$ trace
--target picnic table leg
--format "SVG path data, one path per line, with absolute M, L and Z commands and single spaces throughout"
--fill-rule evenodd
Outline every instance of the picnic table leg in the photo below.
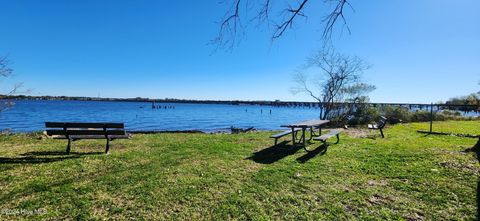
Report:
M 306 137 L 305 132 L 306 128 L 303 127 L 302 130 L 302 135 L 303 145 L 305 148 L 306 144 Z
M 292 126 L 291 131 L 292 129 L 292 141 L 294 147 L 296 144 L 296 134 L 294 129 Z
M 309 140 L 310 142 L 313 138 L 314 134 L 314 127 L 310 127 L 310 136 Z

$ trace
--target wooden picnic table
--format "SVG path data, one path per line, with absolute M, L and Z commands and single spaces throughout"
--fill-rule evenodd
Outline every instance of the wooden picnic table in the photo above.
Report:
M 321 134 L 321 126 L 327 124 L 331 121 L 327 120 L 322 120 L 312 119 L 314 120 L 309 120 L 291 124 L 283 125 L 280 126 L 282 127 L 286 127 L 291 128 L 292 132 L 292 138 L 293 146 L 302 142 L 304 149 L 306 145 L 306 141 L 305 130 L 310 129 L 310 141 L 314 136 L 320 136 Z M 299 127 L 302 131 L 302 136 L 299 141 L 300 142 L 296 142 L 295 129 Z M 319 134 L 317 135 L 314 132 L 315 127 L 319 129 Z

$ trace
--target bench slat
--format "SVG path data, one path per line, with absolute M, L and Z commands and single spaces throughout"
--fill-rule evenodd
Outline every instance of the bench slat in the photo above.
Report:
M 281 133 L 270 136 L 270 138 L 277 138 L 285 136 L 292 133 L 292 130 L 287 130 Z M 296 132 L 298 131 L 301 130 L 301 128 L 297 128 L 293 130 Z
M 105 128 L 120 128 L 118 129 L 124 128 L 124 123 L 89 123 L 71 122 L 45 122 L 45 127 L 48 128 L 62 128 L 66 127 L 67 128 Z
M 312 138 L 315 140 L 325 141 L 326 140 L 334 136 L 338 135 L 341 131 L 333 130 L 328 133 L 323 135 L 322 135 L 318 137 Z
M 68 137 L 73 140 L 90 139 L 106 139 L 104 135 L 74 135 Z M 131 137 L 128 135 L 108 135 L 109 139 L 127 139 Z M 56 139 L 67 139 L 67 137 L 63 135 L 55 135 L 51 138 Z
M 48 136 L 57 135 L 64 135 L 62 136 L 71 135 L 104 135 L 102 136 L 109 135 L 124 135 L 127 133 L 123 130 L 109 130 L 105 131 L 101 130 L 68 130 L 67 128 L 67 131 L 61 130 L 46 130 Z

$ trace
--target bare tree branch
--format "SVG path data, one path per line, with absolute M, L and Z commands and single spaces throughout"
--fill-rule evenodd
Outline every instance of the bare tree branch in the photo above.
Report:
M 326 25 L 324 29 L 323 36 L 324 39 L 328 39 L 330 38 L 333 31 L 333 29 L 339 18 L 341 18 L 349 33 L 351 33 L 350 29 L 346 21 L 343 10 L 344 10 L 345 5 L 349 5 L 352 9 L 353 11 L 353 8 L 347 0 L 335 0 L 338 1 L 338 2 L 336 6 L 332 12 L 323 20 L 326 24 Z
M 319 97 L 314 95 L 314 93 L 309 88 L 307 84 L 308 81 L 306 75 L 301 72 L 297 72 L 297 73 L 294 77 L 295 82 L 299 85 L 299 87 L 295 87 L 291 89 L 291 92 L 294 94 L 305 92 L 313 98 L 318 101 L 320 102 L 323 100 Z
M 268 23 L 269 21 L 269 17 L 272 6 L 272 4 L 270 0 L 265 0 L 265 1 L 255 17 L 251 20 L 258 20 L 259 23 L 266 22 Z
M 300 17 L 306 17 L 305 11 L 311 0 L 283 0 L 287 3 L 292 3 L 288 7 L 280 9 L 274 9 L 272 0 L 260 0 L 254 1 L 252 9 L 256 11 L 252 17 L 246 17 L 248 13 L 242 13 L 241 9 L 245 8 L 247 11 L 251 7 L 246 7 L 249 2 L 248 0 L 226 0 L 222 2 L 227 5 L 226 13 L 219 24 L 219 30 L 217 36 L 210 42 L 218 47 L 224 47 L 231 49 L 242 40 L 244 28 L 246 28 L 248 24 L 244 27 L 242 24 L 242 20 L 249 21 L 258 21 L 258 24 L 266 24 L 269 28 L 271 23 L 273 27 L 271 39 L 274 40 L 283 36 L 289 28 L 293 27 L 296 20 Z M 329 39 L 338 20 L 341 19 L 349 32 L 350 33 L 344 13 L 344 7 L 349 6 L 353 9 L 348 0 L 325 0 L 325 6 L 327 2 L 335 2 L 332 10 L 324 19 L 325 26 L 322 37 L 325 40 Z M 270 16 L 272 10 L 278 10 L 279 15 L 274 18 Z
M 221 47 L 228 46 L 229 49 L 232 49 L 235 45 L 238 37 L 239 27 L 241 27 L 240 12 L 240 6 L 241 0 L 234 0 L 233 6 L 228 9 L 224 17 L 220 23 L 220 28 L 217 37 L 212 40 L 211 43 L 217 45 L 217 47 Z
M 302 11 L 305 5 L 309 0 L 303 0 L 301 4 L 296 8 L 295 9 L 290 7 L 290 8 L 286 10 L 287 12 L 291 13 L 291 16 L 285 21 L 279 25 L 278 24 L 275 31 L 273 34 L 272 38 L 275 39 L 281 37 L 287 28 L 288 27 L 292 28 L 291 27 L 293 26 L 293 22 L 296 16 L 304 16 L 303 12 L 302 14 Z
M 7 58 L 7 56 L 2 56 L 4 57 L 0 57 L 0 77 L 6 77 L 11 76 L 11 75 L 13 72 L 14 71 L 10 68 L 9 67 L 10 62 L 9 61 Z
M 11 101 L 5 100 L 3 100 L 5 96 L 6 97 L 19 93 L 19 89 L 22 88 L 23 84 L 22 83 L 18 83 L 13 86 L 13 88 L 8 91 L 4 95 L 0 94 L 0 113 L 4 110 L 13 106 L 15 104 Z M 13 69 L 9 68 L 10 63 L 6 55 L 2 57 L 0 57 L 0 77 L 8 77 L 12 76 L 13 72 Z M 28 93 L 28 91 L 26 91 L 22 93 Z

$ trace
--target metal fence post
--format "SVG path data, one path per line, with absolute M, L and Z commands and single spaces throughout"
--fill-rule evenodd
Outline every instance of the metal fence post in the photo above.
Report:
M 430 120 L 430 133 L 432 133 L 432 129 L 433 119 L 434 118 L 433 113 L 433 103 L 431 103 L 431 107 Z

